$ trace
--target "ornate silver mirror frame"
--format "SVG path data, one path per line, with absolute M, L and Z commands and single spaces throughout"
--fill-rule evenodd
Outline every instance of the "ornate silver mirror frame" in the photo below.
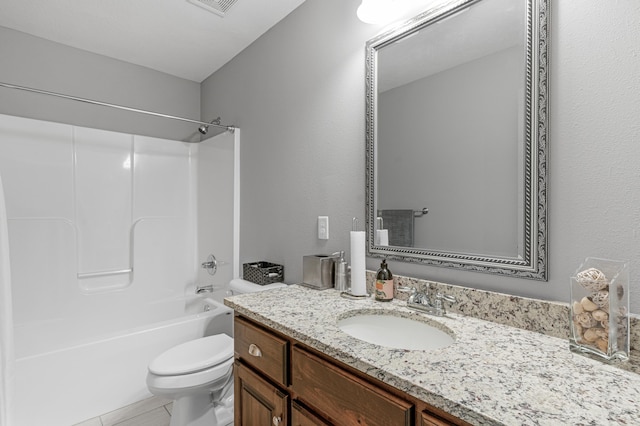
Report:
M 521 179 L 523 187 L 519 189 L 522 203 L 518 208 L 522 216 L 517 219 L 522 229 L 518 230 L 518 254 L 504 256 L 473 251 L 469 253 L 395 245 L 395 246 L 376 244 L 378 210 L 376 205 L 378 178 L 377 168 L 378 108 L 378 52 L 384 47 L 413 36 L 420 30 L 453 16 L 484 0 L 455 0 L 428 11 L 368 41 L 366 47 L 366 207 L 367 253 L 371 256 L 500 275 L 547 281 L 547 163 L 548 113 L 548 70 L 547 55 L 549 15 L 548 6 L 549 0 L 518 0 L 526 3 L 524 55 L 525 63 L 524 103 L 521 107 L 524 112 L 523 133 L 524 145 L 521 149 L 523 175 Z

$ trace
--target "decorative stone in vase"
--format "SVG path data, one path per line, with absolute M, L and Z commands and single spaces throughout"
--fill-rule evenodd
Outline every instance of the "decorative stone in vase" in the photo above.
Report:
M 607 360 L 628 360 L 629 354 L 629 298 L 628 291 L 629 287 L 628 266 L 626 262 L 594 258 L 587 258 L 571 278 L 571 324 L 570 345 L 571 351 L 599 356 Z

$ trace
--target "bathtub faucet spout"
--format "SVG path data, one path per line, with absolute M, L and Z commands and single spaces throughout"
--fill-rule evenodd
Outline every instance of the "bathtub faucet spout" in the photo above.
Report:
M 213 285 L 204 285 L 202 286 L 196 286 L 195 293 L 198 294 L 206 293 L 210 293 L 214 291 L 214 289 Z

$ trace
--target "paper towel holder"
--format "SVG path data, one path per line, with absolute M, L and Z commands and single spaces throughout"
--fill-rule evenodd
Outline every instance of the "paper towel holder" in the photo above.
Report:
M 363 295 L 354 295 L 347 291 L 345 291 L 340 293 L 340 296 L 347 299 L 356 300 L 366 299 L 371 297 L 372 296 L 368 293 Z

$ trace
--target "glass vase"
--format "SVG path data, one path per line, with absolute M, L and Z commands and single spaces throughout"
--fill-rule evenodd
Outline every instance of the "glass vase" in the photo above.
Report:
M 588 257 L 571 278 L 571 318 L 570 347 L 572 351 L 595 356 L 608 360 L 629 360 L 629 279 L 628 266 L 626 262 Z

